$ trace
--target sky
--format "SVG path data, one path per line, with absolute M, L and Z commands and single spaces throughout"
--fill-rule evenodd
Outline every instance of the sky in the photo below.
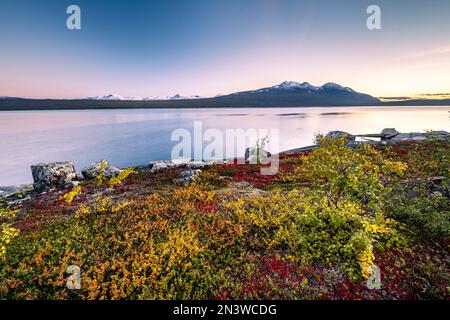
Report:
M 288 80 L 321 85 L 326 82 L 334 82 L 379 97 L 450 93 L 450 0 L 386 0 L 382 1 L 372 0 L 182 0 L 163 1 L 75 0 L 0 0 L 0 96 L 15 96 L 35 98 L 79 98 L 113 93 L 125 96 L 168 96 L 176 94 L 210 96 L 270 86 Z M 381 30 L 369 30 L 366 26 L 367 8 L 371 3 L 381 7 Z M 81 30 L 66 29 L 67 7 L 76 3 L 81 9 Z

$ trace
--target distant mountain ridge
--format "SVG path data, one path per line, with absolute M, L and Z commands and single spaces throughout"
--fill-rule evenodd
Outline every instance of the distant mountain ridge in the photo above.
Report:
M 10 97 L 0 97 L 0 110 L 47 110 L 70 109 L 110 109 L 157 108 L 207 108 L 274 107 L 353 106 L 378 106 L 443 105 L 450 105 L 450 99 L 443 100 L 435 99 L 425 100 L 383 101 L 368 94 L 357 92 L 351 88 L 342 86 L 336 83 L 328 82 L 320 86 L 315 86 L 307 82 L 285 81 L 279 84 L 254 90 L 243 91 L 207 98 L 196 96 L 185 97 L 178 94 L 166 98 L 156 97 L 125 97 L 115 94 L 111 94 L 80 99 L 33 99 Z
M 129 97 L 124 97 L 120 95 L 116 94 L 107 94 L 109 95 L 97 96 L 89 97 L 85 98 L 88 100 L 107 101 L 142 101 L 163 100 L 169 100 L 198 99 L 203 98 L 197 95 L 188 97 L 187 96 L 183 96 L 179 94 L 175 94 L 174 96 L 161 97 L 157 96 L 153 97 L 141 97 L 137 96 Z
M 337 84 L 329 82 L 320 87 L 314 86 L 307 82 L 302 83 L 294 81 L 285 81 L 277 85 L 256 90 L 248 91 L 243 92 L 252 92 L 256 93 L 261 92 L 266 92 L 272 90 L 303 90 L 314 91 L 331 89 L 340 90 L 345 90 L 351 92 L 355 91 L 348 87 L 343 87 Z
M 277 85 L 254 90 L 239 92 L 217 98 L 231 102 L 235 100 L 249 104 L 258 104 L 265 101 L 273 105 L 281 105 L 290 104 L 300 106 L 311 106 L 346 105 L 370 105 L 381 102 L 379 99 L 364 93 L 359 93 L 348 87 L 344 87 L 338 84 L 328 82 L 321 86 L 314 86 L 307 82 L 285 81 Z
M 250 95 L 256 98 L 262 94 L 271 94 L 270 100 L 274 100 L 283 102 L 279 100 L 298 98 L 300 102 L 308 104 L 309 100 L 315 103 L 329 104 L 329 101 L 324 101 L 328 98 L 338 98 L 345 103 L 354 103 L 356 99 L 359 103 L 369 103 L 380 102 L 380 100 L 365 94 L 359 93 L 348 87 L 343 87 L 337 84 L 329 82 L 321 86 L 314 86 L 307 82 L 302 83 L 294 81 L 285 81 L 277 85 L 254 90 L 238 92 L 226 95 L 215 96 L 214 99 L 223 99 L 228 100 L 233 99 L 237 96 L 249 100 Z M 202 99 L 202 97 L 197 95 L 188 97 L 177 94 L 173 96 L 163 97 L 125 97 L 115 94 L 91 97 L 86 98 L 89 100 L 108 101 L 140 101 L 163 100 L 177 100 Z M 326 95 L 333 95 L 333 97 L 329 97 Z

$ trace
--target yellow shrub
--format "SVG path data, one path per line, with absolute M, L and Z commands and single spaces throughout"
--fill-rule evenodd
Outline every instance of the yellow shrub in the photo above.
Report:
M 82 193 L 82 189 L 81 186 L 77 186 L 62 196 L 61 195 L 60 200 L 64 200 L 66 203 L 70 205 L 76 197 Z
M 10 244 L 11 240 L 18 236 L 19 234 L 19 230 L 15 228 L 10 227 L 8 224 L 4 224 L 1 226 L 0 233 L 0 258 L 2 258 L 6 253 L 6 248 L 8 244 Z
M 113 177 L 109 180 L 109 184 L 112 186 L 122 184 L 125 179 L 132 174 L 135 173 L 133 169 L 134 168 L 126 168 L 128 169 L 123 169 L 117 176 Z

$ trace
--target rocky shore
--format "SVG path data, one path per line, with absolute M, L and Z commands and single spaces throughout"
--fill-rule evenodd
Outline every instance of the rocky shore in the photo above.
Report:
M 264 158 L 272 155 L 260 148 L 247 148 L 244 158 L 231 161 L 208 162 L 185 159 L 153 161 L 137 167 L 120 169 L 103 160 L 79 169 L 70 161 L 32 165 L 34 184 L 3 188 L 0 200 L 0 299 L 186 299 L 347 299 L 361 300 L 448 299 L 450 207 L 450 140 L 447 132 L 399 133 L 394 129 L 386 129 L 380 134 L 357 135 L 338 131 L 329 132 L 326 139 L 318 137 L 318 145 L 276 155 L 278 169 L 275 175 L 261 174 L 265 164 L 254 164 L 255 156 L 265 163 Z M 74 265 L 81 269 L 81 289 L 75 293 L 66 286 L 67 269 Z M 367 284 L 374 266 L 379 268 L 383 280 L 377 290 Z
M 81 181 L 94 179 L 101 172 L 108 179 L 118 175 L 124 170 L 114 166 L 103 160 L 104 161 L 94 163 L 82 169 L 81 172 L 77 172 L 73 161 L 54 162 L 32 165 L 31 168 L 34 183 L 14 186 L 0 186 L 0 199 L 6 200 L 9 206 L 14 206 L 26 201 L 39 194 L 45 193 L 57 189 L 70 189 L 79 185 Z M 348 147 L 355 147 L 362 143 L 368 143 L 374 145 L 390 145 L 402 143 L 415 142 L 430 140 L 450 141 L 450 132 L 442 131 L 431 131 L 423 133 L 416 132 L 402 133 L 393 128 L 384 128 L 380 134 L 353 134 L 341 131 L 330 131 L 325 137 L 337 138 L 345 136 Z M 175 159 L 173 160 L 167 160 L 151 161 L 146 165 L 141 165 L 133 168 L 138 172 L 145 172 L 156 173 L 173 168 L 182 168 L 184 169 L 178 176 L 178 181 L 187 186 L 205 167 L 219 163 L 212 161 L 203 161 L 188 159 Z M 303 152 L 310 152 L 318 147 L 315 145 L 290 150 L 280 153 L 287 155 Z M 256 148 L 247 148 L 245 154 L 245 162 L 253 162 L 256 152 Z M 262 155 L 266 157 L 271 157 L 270 153 L 263 149 Z
M 384 128 L 380 134 L 353 134 L 342 131 L 332 131 L 325 135 L 327 137 L 338 138 L 344 136 L 347 138 L 347 145 L 350 147 L 354 147 L 362 143 L 368 143 L 374 145 L 390 145 L 407 142 L 417 142 L 429 140 L 435 140 L 446 141 L 450 140 L 450 132 L 444 131 L 430 131 L 422 133 L 418 132 L 401 133 L 394 128 Z M 314 145 L 289 150 L 283 153 L 290 154 L 314 150 L 318 146 Z

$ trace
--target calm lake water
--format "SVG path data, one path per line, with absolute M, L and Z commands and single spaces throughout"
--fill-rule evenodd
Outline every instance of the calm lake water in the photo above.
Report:
M 279 148 L 270 150 L 274 152 L 286 150 L 312 144 L 315 132 L 327 133 L 332 130 L 341 130 L 356 134 L 367 133 L 379 133 L 384 127 L 394 127 L 401 132 L 432 130 L 450 130 L 449 114 L 450 106 L 445 107 L 343 107 L 218 109 L 184 109 L 170 110 L 164 109 L 49 111 L 34 111 L 0 112 L 0 186 L 28 183 L 32 182 L 30 165 L 42 162 L 73 160 L 78 171 L 91 162 L 107 159 L 111 164 L 121 167 L 146 163 L 151 160 L 169 159 L 172 148 L 177 142 L 171 140 L 171 133 L 178 128 L 185 128 L 192 132 L 195 120 L 202 121 L 204 129 L 215 128 L 224 133 L 226 129 L 279 129 Z

